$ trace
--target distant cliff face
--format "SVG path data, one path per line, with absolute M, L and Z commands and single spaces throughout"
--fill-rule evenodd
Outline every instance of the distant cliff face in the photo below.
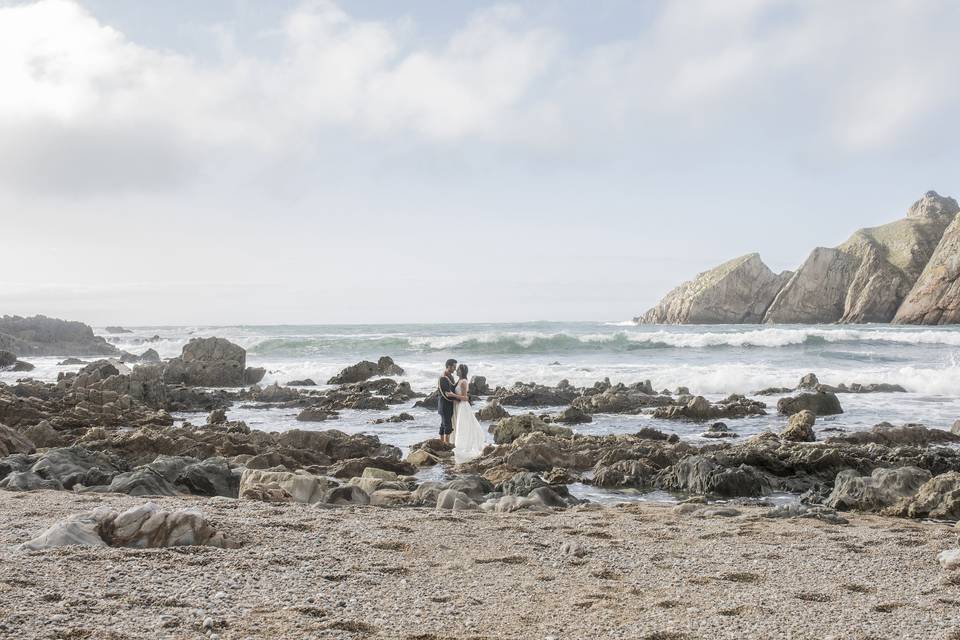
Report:
M 894 318 L 894 322 L 908 324 L 953 324 L 960 323 L 960 216 L 957 216 L 946 230 L 936 250 Z
M 896 322 L 933 324 L 960 322 L 960 282 L 960 229 L 954 221 L 960 208 L 956 200 L 930 191 L 911 206 L 905 218 L 882 226 L 858 230 L 843 244 L 835 248 L 816 248 L 795 273 L 773 274 L 755 253 L 726 263 L 673 290 L 658 305 L 636 320 L 645 323 L 734 323 L 738 322 L 799 323 L 835 323 Z
M 699 274 L 694 280 L 684 283 L 669 293 L 658 305 L 636 320 L 645 323 L 668 324 L 736 323 L 755 323 L 760 322 L 768 306 L 789 276 L 789 271 L 779 275 L 774 273 L 763 263 L 758 254 L 753 253 L 729 261 L 709 271 Z
M 774 323 L 891 322 L 935 250 L 944 231 L 958 211 L 957 202 L 931 191 L 911 206 L 906 218 L 882 226 L 858 230 L 845 243 L 834 249 L 817 248 L 776 297 L 763 320 Z

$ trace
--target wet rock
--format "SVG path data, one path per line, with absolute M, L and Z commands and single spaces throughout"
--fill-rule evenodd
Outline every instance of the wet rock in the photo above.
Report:
M 244 371 L 242 384 L 247 385 L 256 385 L 266 376 L 266 369 L 261 367 L 247 367 Z
M 771 489 L 768 479 L 753 466 L 742 464 L 735 467 L 723 467 L 711 458 L 700 455 L 693 455 L 685 458 L 658 474 L 655 481 L 657 486 L 670 490 L 702 495 L 714 495 L 724 497 L 749 496 L 759 496 L 768 494 Z
M 296 418 L 298 421 L 309 422 L 320 422 L 337 418 L 340 416 L 334 411 L 316 407 L 307 407 L 300 412 Z
M 223 424 L 227 422 L 227 417 L 225 409 L 220 408 L 215 410 L 208 415 L 207 420 L 207 424 L 214 425 L 218 425 Z
M 398 459 L 383 457 L 365 457 L 345 460 L 332 464 L 328 470 L 328 475 L 338 478 L 344 478 L 361 477 L 367 468 L 371 467 L 393 472 L 399 475 L 413 475 L 416 471 L 415 467 Z
M 70 434 L 56 430 L 46 421 L 42 421 L 37 424 L 20 428 L 20 432 L 38 448 L 43 448 L 62 447 L 68 445 L 71 440 Z M 2 450 L 2 445 L 0 445 L 0 450 Z
M 16 453 L 29 454 L 34 453 L 35 449 L 33 442 L 19 432 L 0 423 L 0 457 L 5 457 Z
M 813 373 L 808 373 L 802 377 L 798 385 L 797 389 L 809 391 L 817 391 L 820 384 L 818 377 Z
M 436 506 L 436 510 L 450 510 L 454 511 L 475 510 L 479 507 L 468 495 L 455 489 L 446 489 L 441 491 L 437 497 Z
M 894 469 L 874 469 L 870 476 L 862 476 L 852 470 L 841 471 L 836 478 L 832 492 L 825 501 L 826 506 L 840 510 L 879 511 L 895 505 L 900 499 L 910 497 L 917 493 L 921 486 L 931 478 L 930 472 L 916 467 L 902 467 Z
M 526 414 L 502 419 L 491 427 L 495 443 L 500 444 L 510 443 L 523 435 L 535 432 L 540 432 L 559 437 L 570 437 L 574 433 L 569 429 L 548 424 L 533 414 Z
M 367 380 L 375 376 L 381 376 L 404 375 L 404 371 L 401 367 L 397 366 L 391 358 L 387 356 L 382 356 L 377 363 L 369 361 L 362 361 L 356 364 L 343 369 L 340 373 L 330 379 L 327 384 L 338 385 L 360 382 Z
M 691 399 L 684 404 L 658 407 L 654 412 L 654 417 L 664 419 L 685 419 L 698 421 L 722 418 L 737 418 L 755 415 L 766 415 L 764 403 L 746 398 L 740 395 L 732 395 L 720 402 L 712 404 L 700 395 Z
M 192 495 L 217 496 L 237 498 L 239 490 L 239 478 L 234 474 L 226 460 L 221 457 L 212 457 L 186 466 L 176 477 L 175 484 L 185 489 Z
M 567 469 L 560 467 L 554 467 L 554 468 L 543 474 L 543 479 L 549 486 L 558 485 L 567 485 L 582 481 L 581 477 L 577 474 Z
M 486 396 L 490 394 L 491 390 L 484 376 L 474 376 L 469 380 L 468 387 L 468 394 L 471 396 Z
M 58 523 L 39 536 L 19 546 L 19 550 L 35 551 L 70 545 L 150 548 L 200 545 L 224 548 L 236 548 L 240 546 L 238 542 L 215 530 L 206 520 L 200 511 L 195 509 L 163 510 L 156 504 L 148 503 L 119 513 L 109 507 L 101 507 L 90 513 L 72 516 Z
M 853 444 L 867 444 L 871 443 L 889 446 L 899 446 L 903 445 L 926 446 L 960 441 L 960 435 L 943 430 L 928 428 L 923 425 L 915 424 L 908 424 L 900 426 L 895 426 L 888 423 L 881 423 L 866 431 L 851 432 L 843 435 L 830 437 L 828 442 L 843 442 Z
M 579 424 L 590 423 L 593 419 L 591 415 L 575 407 L 571 406 L 566 409 L 562 412 L 554 417 L 552 421 L 564 424 Z
M 354 485 L 342 485 L 328 490 L 325 495 L 323 502 L 327 504 L 340 505 L 365 505 L 370 504 L 370 498 L 368 494 L 359 487 Z
M 480 507 L 483 511 L 495 513 L 509 513 L 526 510 L 529 511 L 539 511 L 544 512 L 549 511 L 549 509 L 531 498 L 509 495 L 496 498 L 492 498 L 484 502 Z
M 215 387 L 237 387 L 245 385 L 246 357 L 245 349 L 222 338 L 193 338 L 183 347 L 181 356 L 170 360 L 166 365 L 163 375 L 164 382 L 168 384 L 182 384 L 188 386 Z
M 142 363 L 157 363 L 162 362 L 158 352 L 151 348 L 149 348 L 139 356 L 138 361 Z
M 370 503 L 372 506 L 385 507 L 398 507 L 413 504 L 414 499 L 411 491 L 402 489 L 389 489 L 385 488 L 373 491 L 370 495 Z
M 920 486 L 915 495 L 908 496 L 885 512 L 903 517 L 918 518 L 932 518 L 946 520 L 960 520 L 960 472 L 948 472 L 931 478 Z
M 298 400 L 301 396 L 298 390 L 280 386 L 277 382 L 262 389 L 255 387 L 251 390 L 250 397 L 257 402 L 272 403 L 283 403 Z
M 108 484 L 116 474 L 128 469 L 124 461 L 108 453 L 93 451 L 81 446 L 48 449 L 36 457 L 29 470 L 44 478 L 55 480 L 65 488 L 70 489 L 79 484 L 90 486 Z
M 520 472 L 503 482 L 496 488 L 501 492 L 508 495 L 526 496 L 535 489 L 550 486 L 537 473 L 531 472 Z
M 134 496 L 175 496 L 181 493 L 178 489 L 161 474 L 147 466 L 143 466 L 133 471 L 119 474 L 112 479 L 107 491 L 114 493 L 123 493 Z
M 472 499 L 478 502 L 482 500 L 484 496 L 494 491 L 493 485 L 485 478 L 481 476 L 473 474 L 466 474 L 458 476 L 452 480 L 442 485 L 444 489 L 450 489 L 465 494 Z
M 316 386 L 316 382 L 309 378 L 301 380 L 293 380 L 286 383 L 286 386 L 307 386 L 311 387 Z
M 700 438 L 711 438 L 715 439 L 724 438 L 737 438 L 741 435 L 730 430 L 726 423 L 720 422 L 714 422 L 707 430 L 700 434 Z
M 35 370 L 35 366 L 25 361 L 17 360 L 11 369 L 14 372 L 27 372 Z
M 490 399 L 476 414 L 477 419 L 483 421 L 496 421 L 510 416 L 506 409 L 504 409 L 496 399 Z
M 598 465 L 594 470 L 593 485 L 605 488 L 642 488 L 650 485 L 653 476 L 657 470 L 640 460 L 623 460 L 605 465 Z
M 239 497 L 243 499 L 252 499 L 271 502 L 288 500 L 306 504 L 313 504 L 325 500 L 329 485 L 326 478 L 312 475 L 305 472 L 298 472 L 294 473 L 246 469 L 241 476 L 239 490 Z
M 382 418 L 374 420 L 372 424 L 396 423 L 400 423 L 415 420 L 414 416 L 404 412 L 397 415 L 391 416 L 387 418 Z
M 17 361 L 17 357 L 14 353 L 7 351 L 0 350 L 0 371 L 14 366 Z
M 834 509 L 817 505 L 796 504 L 778 505 L 777 506 L 761 514 L 762 517 L 774 519 L 780 518 L 789 519 L 799 518 L 804 519 L 817 519 L 832 524 L 844 525 L 848 524 L 848 520 L 838 515 Z
M 792 415 L 804 410 L 810 411 L 816 416 L 831 415 L 844 413 L 836 394 L 829 392 L 816 392 L 814 393 L 803 393 L 790 397 L 781 398 L 777 403 L 778 413 L 782 415 Z
M 800 442 L 814 442 L 816 438 L 813 428 L 817 416 L 812 412 L 808 410 L 803 410 L 790 416 L 787 426 L 781 434 L 782 438 L 789 441 Z
M 668 404 L 673 400 L 668 396 L 655 395 L 649 381 L 630 386 L 621 384 L 611 385 L 605 383 L 598 383 L 592 388 L 584 390 L 583 394 L 573 400 L 572 406 L 587 413 L 639 414 L 645 409 L 652 406 L 663 406 Z
M 0 482 L 0 489 L 11 491 L 57 490 L 63 490 L 64 488 L 61 483 L 56 480 L 47 479 L 35 473 L 28 471 L 22 472 L 12 472 L 7 474 Z
M 533 407 L 556 406 L 568 405 L 580 394 L 576 388 L 567 386 L 550 387 L 533 383 L 516 382 L 510 389 L 499 387 L 494 391 L 493 398 L 505 406 Z
M 83 360 L 76 358 L 70 357 L 58 362 L 58 366 L 69 366 L 84 365 L 88 363 Z

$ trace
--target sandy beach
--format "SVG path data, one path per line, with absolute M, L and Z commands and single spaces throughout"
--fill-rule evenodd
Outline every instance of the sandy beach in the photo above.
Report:
M 0 493 L 0 632 L 4 638 L 396 638 L 406 640 L 486 638 L 640 638 L 661 639 L 734 638 L 960 638 L 960 586 L 951 583 L 936 561 L 937 553 L 955 545 L 956 533 L 950 525 L 851 514 L 849 526 L 809 520 L 773 520 L 762 517 L 763 507 L 736 507 L 740 515 L 726 517 L 679 513 L 667 505 L 635 504 L 600 509 L 580 507 L 547 514 L 452 513 L 420 508 L 325 507 L 212 498 L 156 498 L 163 509 L 199 506 L 215 527 L 244 544 L 235 550 L 194 547 L 146 550 L 72 547 L 25 553 L 15 548 L 61 518 L 103 505 L 126 509 L 146 499 L 117 495 L 76 495 L 66 492 Z

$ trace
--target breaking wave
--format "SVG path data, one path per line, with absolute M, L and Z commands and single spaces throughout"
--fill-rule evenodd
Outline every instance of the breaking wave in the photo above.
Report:
M 258 355 L 292 356 L 302 354 L 340 353 L 353 351 L 392 353 L 446 351 L 480 354 L 555 354 L 593 352 L 627 352 L 651 349 L 688 349 L 781 348 L 830 345 L 937 345 L 960 348 L 960 332 L 937 330 L 781 328 L 765 328 L 737 331 L 623 331 L 589 334 L 534 332 L 507 332 L 465 333 L 450 335 L 337 335 L 274 337 L 251 344 L 250 353 Z

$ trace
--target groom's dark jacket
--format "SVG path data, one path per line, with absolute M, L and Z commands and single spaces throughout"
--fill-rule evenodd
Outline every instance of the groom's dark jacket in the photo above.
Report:
M 454 382 L 446 375 L 442 375 L 439 380 L 438 388 L 440 392 L 438 395 L 438 412 L 442 415 L 447 415 L 452 416 L 454 407 L 454 403 L 446 395 L 454 392 Z

